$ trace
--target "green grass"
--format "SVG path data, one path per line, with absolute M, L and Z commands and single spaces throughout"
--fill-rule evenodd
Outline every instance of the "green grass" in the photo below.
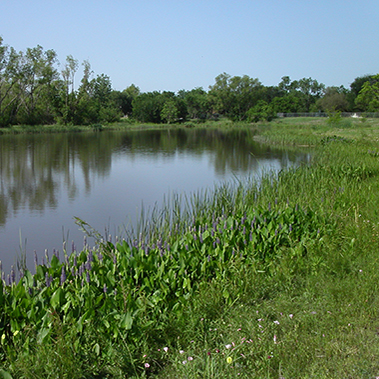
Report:
M 324 120 L 297 120 L 292 125 L 288 119 L 254 126 L 260 138 L 278 145 L 311 146 L 313 157 L 311 164 L 281 172 L 278 177 L 268 175 L 259 183 L 250 182 L 223 185 L 211 193 L 199 193 L 182 202 L 176 197 L 162 209 L 152 212 L 158 222 L 154 227 L 141 220 L 140 228 L 128 242 L 103 243 L 92 253 L 88 250 L 67 256 L 68 264 L 52 258 L 47 266 L 38 266 L 36 275 L 26 274 L 19 284 L 3 286 L 0 297 L 1 308 L 0 329 L 3 336 L 0 352 L 2 369 L 14 378 L 122 378 L 126 377 L 183 378 L 372 378 L 379 376 L 379 213 L 379 128 L 375 122 L 354 122 L 348 127 L 327 125 Z M 61 285 L 62 266 L 67 277 Z M 46 276 L 53 279 L 46 287 Z M 91 260 L 91 270 L 84 266 Z

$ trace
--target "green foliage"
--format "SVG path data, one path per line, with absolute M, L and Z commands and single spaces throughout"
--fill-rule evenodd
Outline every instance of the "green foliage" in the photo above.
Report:
M 246 75 L 242 77 L 237 76 L 232 77 L 224 72 L 215 78 L 216 83 L 212 86 L 210 86 L 209 97 L 215 111 L 235 121 L 246 119 L 246 113 L 262 96 L 263 87 L 259 80 L 251 78 Z
M 254 107 L 250 108 L 246 114 L 248 122 L 268 121 L 271 121 L 274 117 L 275 115 L 271 108 L 265 101 L 261 100 L 254 106 Z
M 342 121 L 341 112 L 342 111 L 336 111 L 332 112 L 328 112 L 328 118 L 327 120 L 328 124 L 333 125 L 337 125 Z
M 161 116 L 162 120 L 167 120 L 165 121 L 169 124 L 173 122 L 178 118 L 179 112 L 177 108 L 174 100 L 170 99 L 171 100 L 167 100 L 164 104 L 161 112 Z
M 356 105 L 362 109 L 369 112 L 375 112 L 379 111 L 379 74 L 372 77 L 373 84 L 369 82 L 371 81 L 366 81 L 363 85 L 355 101 Z
M 348 111 L 349 106 L 346 95 L 348 91 L 342 86 L 340 87 L 327 87 L 324 95 L 321 99 L 317 100 L 317 107 L 323 111 L 326 112 L 340 111 L 341 112 Z

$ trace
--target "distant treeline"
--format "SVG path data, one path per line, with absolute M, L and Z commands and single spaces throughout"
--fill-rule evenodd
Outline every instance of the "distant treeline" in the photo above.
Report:
M 18 52 L 13 48 L 3 44 L 3 40 L 0 36 L 0 126 L 4 127 L 17 124 L 59 124 L 92 125 L 116 121 L 125 116 L 141 122 L 163 123 L 181 122 L 193 119 L 201 120 L 216 119 L 221 116 L 237 121 L 246 120 L 252 122 L 271 119 L 278 113 L 329 112 L 379 112 L 379 75 L 367 75 L 355 78 L 348 90 L 344 87 L 327 87 L 313 78 L 304 78 L 292 81 L 289 76 L 283 76 L 278 86 L 265 86 L 256 78 L 251 78 L 247 75 L 233 77 L 225 73 L 220 74 L 206 92 L 203 88 L 180 91 L 176 93 L 167 91 L 142 93 L 134 83 L 122 91 L 113 90 L 109 76 L 102 74 L 94 76 L 89 61 L 83 61 L 83 75 L 76 89 L 75 78 L 80 63 L 70 55 L 63 65 L 59 65 L 56 52 L 52 50 L 45 50 L 40 46 Z

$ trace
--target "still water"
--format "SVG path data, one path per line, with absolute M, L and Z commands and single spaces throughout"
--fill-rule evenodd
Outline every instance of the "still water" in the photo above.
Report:
M 263 172 L 271 170 L 277 171 L 310 159 L 309 154 L 303 152 L 293 153 L 280 151 L 254 142 L 252 132 L 245 130 L 222 131 L 213 129 L 194 130 L 174 129 L 170 130 L 153 130 L 60 134 L 0 135 L 0 259 L 6 273 L 20 255 L 26 255 L 28 267 L 33 268 L 34 250 L 41 257 L 47 248 L 50 253 L 55 249 L 62 252 L 63 242 L 67 241 L 67 251 L 71 251 L 72 241 L 79 250 L 83 247 L 84 234 L 75 223 L 74 216 L 84 220 L 101 233 L 122 236 L 123 232 L 136 223 L 142 207 L 146 209 L 162 204 L 164 198 L 173 194 L 189 194 L 206 189 L 212 189 L 215 184 L 227 181 L 261 176 Z

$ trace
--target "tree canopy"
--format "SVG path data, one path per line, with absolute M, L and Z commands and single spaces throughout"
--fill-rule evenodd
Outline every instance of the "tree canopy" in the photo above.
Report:
M 214 84 L 210 85 L 208 91 L 200 87 L 175 93 L 170 91 L 141 93 L 140 89 L 133 83 L 121 91 L 114 90 L 109 76 L 103 73 L 95 75 L 89 61 L 79 62 L 71 55 L 67 56 L 63 65 L 59 65 L 56 52 L 52 50 L 44 50 L 41 45 L 18 52 L 13 48 L 5 44 L 0 36 L 0 127 L 16 124 L 73 124 L 92 125 L 116 121 L 123 116 L 142 122 L 160 123 L 165 122 L 170 123 L 196 119 L 201 120 L 226 117 L 232 120 L 243 120 L 254 121 L 273 118 L 277 113 L 324 112 L 336 111 L 365 112 L 379 112 L 379 74 L 361 76 L 354 79 L 348 89 L 342 87 L 328 87 L 312 78 L 301 78 L 293 81 L 289 76 L 283 76 L 277 86 L 264 86 L 258 79 L 247 76 L 232 76 L 224 72 L 215 78 Z M 82 66 L 82 78 L 79 80 L 75 77 Z

